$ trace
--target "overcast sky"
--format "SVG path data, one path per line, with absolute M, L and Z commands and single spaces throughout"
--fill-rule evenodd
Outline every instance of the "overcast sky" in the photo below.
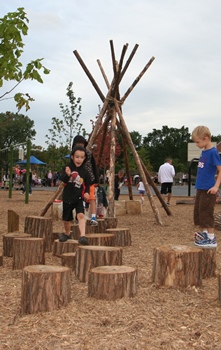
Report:
M 43 77 L 44 85 L 33 82 L 23 82 L 18 91 L 29 92 L 35 99 L 27 113 L 22 109 L 22 113 L 27 115 L 35 122 L 36 136 L 35 144 L 44 146 L 45 135 L 51 126 L 52 117 L 62 117 L 58 103 L 67 104 L 66 89 L 70 81 L 74 83 L 73 88 L 76 97 L 81 97 L 82 115 L 80 120 L 88 132 L 92 131 L 90 119 L 94 119 L 98 112 L 98 105 L 102 105 L 100 98 L 74 55 L 72 51 L 77 50 L 105 96 L 107 89 L 97 63 L 99 58 L 110 82 L 113 76 L 110 43 L 112 39 L 118 61 L 124 44 L 129 44 L 124 64 L 136 43 L 139 47 L 120 85 L 120 95 L 122 96 L 153 55 L 156 59 L 123 104 L 123 115 L 129 131 L 137 131 L 144 136 L 154 129 L 161 129 L 163 125 L 178 128 L 183 126 L 188 127 L 190 132 L 197 125 L 208 125 L 213 135 L 221 134 L 220 126 L 221 122 L 221 23 L 220 19 L 221 7 L 221 0 L 110 0 L 55 0 L 51 1 L 43 0 L 11 0 L 2 2 L 0 9 L 0 18 L 7 13 L 15 11 L 18 7 L 24 7 L 29 19 L 29 31 L 22 59 L 24 65 L 32 59 L 44 58 L 43 64 L 52 71 L 49 75 Z M 0 103 L 0 112 L 16 111 L 14 104 L 8 100 Z

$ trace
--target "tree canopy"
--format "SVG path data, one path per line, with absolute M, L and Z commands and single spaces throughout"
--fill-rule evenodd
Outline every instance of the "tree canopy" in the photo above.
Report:
M 10 94 L 22 81 L 30 79 L 38 81 L 40 83 L 44 83 L 39 72 L 43 70 L 43 74 L 49 74 L 50 71 L 42 64 L 42 58 L 33 60 L 27 64 L 27 65 L 23 70 L 23 65 L 21 61 L 21 57 L 24 48 L 23 37 L 24 36 L 28 35 L 28 25 L 29 21 L 23 8 L 19 8 L 14 12 L 10 12 L 0 19 L 0 87 L 2 90 L 5 81 L 15 81 L 15 84 L 7 91 L 0 94 L 0 101 L 6 99 Z M 23 93 L 19 92 L 14 95 L 14 99 L 19 112 L 24 105 L 27 111 L 30 107 L 29 102 L 35 100 L 27 93 Z

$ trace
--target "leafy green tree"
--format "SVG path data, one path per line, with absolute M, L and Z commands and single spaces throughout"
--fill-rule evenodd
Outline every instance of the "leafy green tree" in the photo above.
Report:
M 167 126 L 163 126 L 161 130 L 153 129 L 153 132 L 147 134 L 143 139 L 143 146 L 148 150 L 150 164 L 153 166 L 153 171 L 158 171 L 160 165 L 164 162 L 167 157 L 171 157 L 173 159 L 173 163 L 177 171 L 175 172 L 186 171 L 187 167 L 187 145 L 191 138 L 188 128 L 183 126 L 179 129 L 175 128 L 170 128 Z
M 45 142 L 49 145 L 54 145 L 58 144 L 62 146 L 68 145 L 70 151 L 72 144 L 73 138 L 75 134 L 81 134 L 85 137 L 86 132 L 84 128 L 83 129 L 83 124 L 79 122 L 79 120 L 81 113 L 81 107 L 80 103 L 82 98 L 77 98 L 74 93 L 72 87 L 74 83 L 70 82 L 67 88 L 66 96 L 68 97 L 70 106 L 60 103 L 59 105 L 63 116 L 63 120 L 56 117 L 52 117 L 52 128 L 48 129 L 49 133 L 45 136 L 47 139 Z
M 8 153 L 7 148 L 10 148 L 11 145 L 15 145 L 19 144 L 24 143 L 29 139 L 31 140 L 35 138 L 36 132 L 34 128 L 34 121 L 28 117 L 22 114 L 14 114 L 9 112 L 7 113 L 0 113 L 0 150 L 6 149 L 5 152 L 1 152 L 0 160 L 1 166 L 4 168 L 8 161 Z M 18 155 L 16 158 L 18 159 Z
M 23 70 L 23 65 L 20 59 L 23 52 L 24 45 L 22 36 L 26 36 L 28 33 L 28 25 L 29 21 L 23 8 L 18 8 L 16 12 L 9 13 L 2 18 L 0 18 L 0 88 L 3 88 L 4 81 L 15 81 L 15 85 L 5 92 L 0 95 L 0 101 L 6 99 L 15 88 L 25 80 L 35 80 L 40 83 L 44 83 L 39 72 L 42 70 L 44 74 L 49 74 L 50 71 L 44 66 L 42 64 L 42 59 L 36 59 L 27 64 L 27 65 Z M 14 99 L 19 112 L 24 105 L 26 110 L 30 109 L 29 102 L 34 101 L 34 99 L 27 93 L 23 93 L 19 92 L 14 95 Z

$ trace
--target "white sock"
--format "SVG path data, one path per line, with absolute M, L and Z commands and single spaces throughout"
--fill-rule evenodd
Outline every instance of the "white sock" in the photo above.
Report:
M 96 214 L 91 214 L 91 218 L 96 218 Z
M 210 240 L 214 239 L 214 233 L 207 233 L 209 239 L 212 239 Z

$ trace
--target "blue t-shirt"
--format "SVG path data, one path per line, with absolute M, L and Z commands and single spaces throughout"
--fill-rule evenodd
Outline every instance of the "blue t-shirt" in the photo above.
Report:
M 199 159 L 197 172 L 196 181 L 196 189 L 207 190 L 214 186 L 215 184 L 215 175 L 217 170 L 217 166 L 221 165 L 220 155 L 215 147 L 212 148 L 208 150 L 203 150 Z

